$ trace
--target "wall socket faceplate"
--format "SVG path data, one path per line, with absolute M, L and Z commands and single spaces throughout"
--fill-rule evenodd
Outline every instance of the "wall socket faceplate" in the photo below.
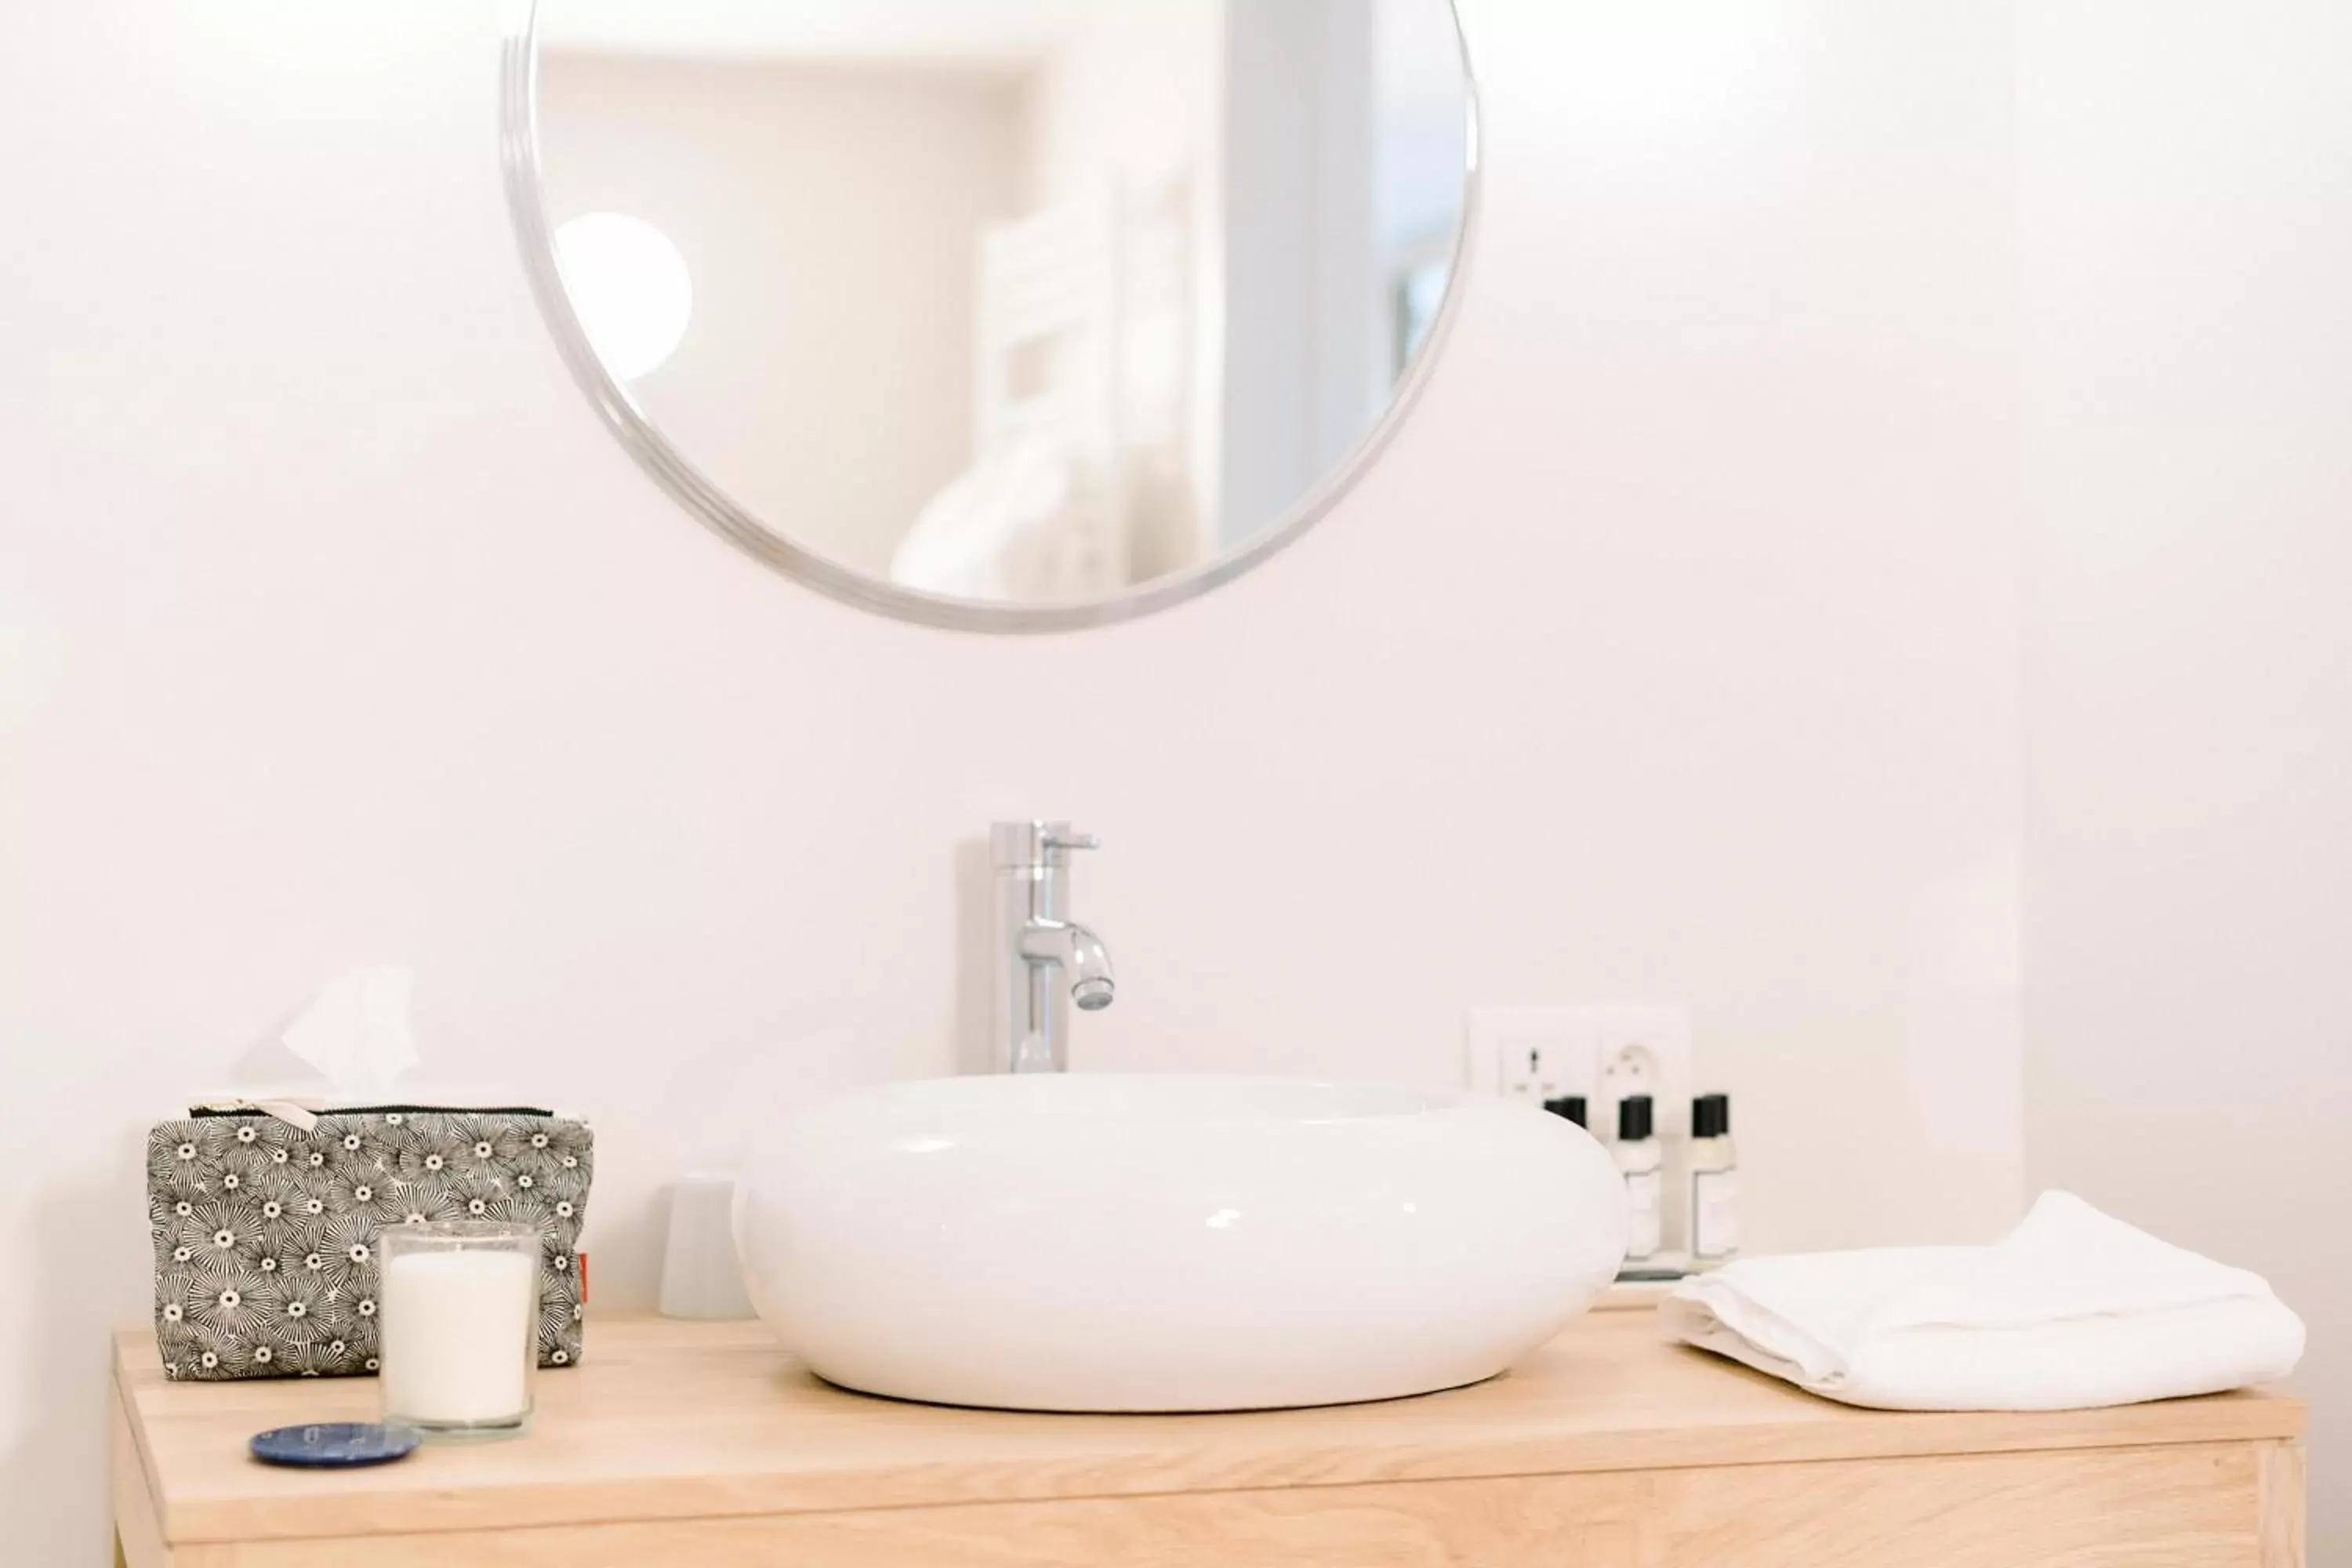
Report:
M 1475 1009 L 1470 1015 L 1468 1079 L 1474 1089 L 1537 1103 L 1568 1095 L 1593 1096 L 1596 1082 L 1597 1038 L 1585 1026 L 1585 1014 L 1575 1008 L 1493 1007 Z
M 1588 1013 L 1595 1047 L 1596 1090 L 1592 1098 L 1593 1123 L 1613 1141 L 1620 1100 L 1644 1093 L 1654 1098 L 1655 1133 L 1674 1152 L 1688 1139 L 1694 1077 L 1691 1021 L 1687 1008 L 1671 1005 L 1623 1005 L 1591 1008 Z
M 1656 1134 L 1672 1146 L 1687 1138 L 1693 1080 L 1692 1030 L 1688 1009 L 1678 1005 L 1614 1004 L 1528 1007 L 1483 1007 L 1473 1010 L 1469 1022 L 1469 1085 L 1475 1089 L 1534 1102 L 1576 1094 L 1588 1100 L 1591 1130 L 1605 1142 L 1614 1142 L 1619 1101 L 1644 1093 L 1654 1099 Z

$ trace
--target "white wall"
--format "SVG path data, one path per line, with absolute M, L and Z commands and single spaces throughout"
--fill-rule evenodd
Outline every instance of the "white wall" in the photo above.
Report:
M 2312 1563 L 2352 1564 L 2352 1282 L 2345 1215 L 2352 1202 L 2343 1132 L 2352 1108 L 2352 11 L 2336 0 L 2267 0 L 2221 8 L 2189 0 L 2042 0 L 2022 9 L 2021 149 L 2035 497 L 2030 691 L 2028 1153 L 2035 1183 L 2069 1185 L 2172 1238 L 2265 1272 L 2314 1331 L 2302 1385 L 2314 1400 Z
M 341 964 L 383 956 L 415 967 L 423 1032 L 456 1067 L 531 1080 L 599 1119 L 603 1158 L 591 1228 L 601 1311 L 647 1300 L 656 1184 L 757 1132 L 748 1105 L 948 1065 L 960 1002 L 957 856 L 992 816 L 1066 812 L 1108 836 L 1076 896 L 1118 952 L 1121 999 L 1077 1040 L 1086 1067 L 1243 1068 L 1436 1081 L 1456 1075 L 1470 1004 L 1663 995 L 1696 1005 L 1708 1080 L 1736 1093 L 1760 1247 L 1980 1237 L 2013 1216 L 2021 1195 L 2014 957 L 2019 801 L 2007 9 L 1972 0 L 1727 0 L 1657 12 L 1595 0 L 1470 0 L 1487 103 L 1488 213 L 1461 328 L 1419 413 L 1362 488 L 1293 550 L 1213 596 L 1127 627 L 1039 640 L 947 636 L 853 612 L 759 569 L 686 519 L 611 443 L 567 380 L 525 292 L 497 185 L 490 9 L 467 3 L 99 0 L 10 10 L 0 29 L 0 142 L 43 152 L 0 161 L 0 592 L 11 651 L 0 725 L 0 1018 L 13 1180 L 0 1199 L 0 1515 L 26 1562 L 100 1563 L 101 1323 L 140 1320 L 147 1278 L 135 1140 Z
M 541 83 L 542 166 L 551 219 L 615 209 L 648 220 L 681 247 L 695 283 L 695 318 L 677 353 L 631 390 L 676 446 L 754 514 L 778 519 L 795 542 L 876 575 L 887 575 L 893 552 L 922 507 L 967 468 L 972 456 L 974 259 L 982 226 L 1019 210 L 1024 102 L 1013 78 L 866 61 L 843 65 L 561 52 L 545 57 Z

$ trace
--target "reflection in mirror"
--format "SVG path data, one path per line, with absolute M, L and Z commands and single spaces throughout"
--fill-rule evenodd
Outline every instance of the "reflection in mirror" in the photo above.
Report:
M 619 213 L 590 212 L 565 220 L 554 232 L 555 257 L 591 348 L 616 378 L 633 382 L 651 373 L 669 358 L 684 339 L 692 312 L 692 283 L 684 258 L 667 237 L 646 221 Z
M 1469 198 L 1470 87 L 1449 0 L 539 0 L 536 21 L 536 197 L 571 325 L 618 394 L 607 409 L 650 462 L 740 539 L 751 528 L 779 545 L 759 552 L 854 599 L 952 623 L 957 604 L 1044 609 L 1044 626 L 1133 614 L 1228 574 L 1300 527 L 1347 478 L 1417 377 L 1454 281 Z

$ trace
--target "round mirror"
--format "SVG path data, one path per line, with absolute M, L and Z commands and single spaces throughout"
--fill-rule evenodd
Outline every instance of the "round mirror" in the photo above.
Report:
M 539 0 L 507 56 L 505 152 L 516 217 L 542 307 L 578 379 L 630 451 L 696 514 L 762 560 L 844 599 L 919 621 L 975 628 L 1043 631 L 1124 618 L 1171 604 L 1238 574 L 1306 529 L 1370 461 L 1426 375 L 1458 293 L 1475 197 L 1475 104 L 1453 0 Z

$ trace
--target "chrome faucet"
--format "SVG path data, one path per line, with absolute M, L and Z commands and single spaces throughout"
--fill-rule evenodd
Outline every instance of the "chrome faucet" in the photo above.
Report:
M 1073 851 L 1097 848 L 1100 841 L 1093 835 L 1074 835 L 1067 821 L 1025 821 L 994 823 L 991 837 L 996 890 L 995 936 L 992 961 L 996 980 L 992 1062 L 1006 1072 L 1066 1071 L 1070 1004 L 1090 1013 L 1111 1005 L 1117 988 L 1108 952 L 1092 930 L 1067 918 L 1069 857 Z

